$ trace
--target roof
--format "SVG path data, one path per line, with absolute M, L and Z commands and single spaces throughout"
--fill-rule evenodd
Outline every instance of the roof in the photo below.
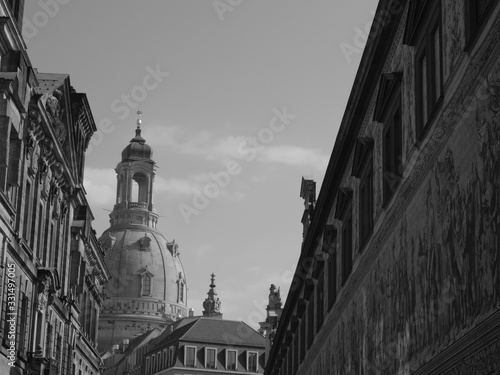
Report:
M 263 347 L 267 346 L 267 340 L 255 330 L 244 322 L 218 319 L 203 317 L 199 317 L 194 320 L 176 329 L 172 332 L 160 335 L 155 341 L 156 345 L 155 349 L 168 343 L 179 341 L 183 341 L 225 345 L 232 346 L 238 345 L 242 346 Z

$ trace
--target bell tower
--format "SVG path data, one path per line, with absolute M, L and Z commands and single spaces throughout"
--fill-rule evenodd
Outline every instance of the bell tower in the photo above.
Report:
M 117 166 L 115 170 L 117 174 L 117 187 L 116 202 L 113 211 L 110 215 L 110 221 L 111 227 L 127 226 L 131 224 L 144 225 L 153 228 L 157 228 L 158 216 L 153 205 L 153 189 L 156 165 L 152 158 L 152 149 L 141 136 L 142 112 L 138 111 L 138 117 L 135 137 L 131 139 L 130 144 L 122 151 L 122 160 Z

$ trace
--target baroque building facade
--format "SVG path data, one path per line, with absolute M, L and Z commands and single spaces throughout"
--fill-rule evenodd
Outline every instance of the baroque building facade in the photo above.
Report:
M 316 202 L 311 181 L 303 180 L 301 195 L 306 201 L 302 250 L 266 368 L 268 375 L 319 374 L 495 374 L 500 372 L 500 65 L 500 4 L 495 1 L 450 0 L 434 1 L 404 1 L 382 0 L 379 4 L 320 192 Z
M 139 117 L 135 136 L 122 152 L 122 159 L 116 168 L 117 180 L 116 203 L 110 217 L 110 228 L 103 233 L 99 240 L 102 244 L 106 255 L 106 262 L 114 279 L 106 287 L 106 297 L 99 322 L 99 349 L 104 351 L 152 328 L 164 329 L 167 325 L 187 315 L 187 284 L 176 240 L 167 241 L 157 228 L 158 217 L 153 202 L 154 179 L 157 165 L 152 158 L 152 150 L 141 135 L 141 121 Z
M 101 361 L 97 348 L 97 323 L 100 306 L 103 300 L 102 289 L 111 276 L 103 260 L 103 252 L 91 227 L 93 216 L 87 202 L 83 185 L 84 153 L 96 128 L 86 94 L 77 93 L 71 86 L 68 74 L 41 74 L 32 67 L 21 34 L 24 1 L 2 1 L 0 5 L 0 87 L 0 210 L 0 372 L 6 374 L 15 371 L 27 374 L 98 374 Z

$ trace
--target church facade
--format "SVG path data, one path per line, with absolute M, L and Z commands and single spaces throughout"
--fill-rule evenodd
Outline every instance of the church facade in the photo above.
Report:
M 379 4 L 320 192 L 316 201 L 312 181 L 303 180 L 301 194 L 306 203 L 303 219 L 304 239 L 294 278 L 281 317 L 265 372 L 270 375 L 377 374 L 496 374 L 500 372 L 500 93 L 500 4 L 495 1 L 444 0 L 440 1 L 404 1 L 382 0 Z
M 173 241 L 168 241 L 157 229 L 158 216 L 153 203 L 154 181 L 156 165 L 152 158 L 152 150 L 141 135 L 141 119 L 137 123 L 136 135 L 122 153 L 122 158 L 116 169 L 117 175 L 117 186 L 116 203 L 110 217 L 110 228 L 103 233 L 99 240 L 103 246 L 106 256 L 106 263 L 112 275 L 112 280 L 106 287 L 106 297 L 99 322 L 99 348 L 103 351 L 111 350 L 113 346 L 119 346 L 122 342 L 151 328 L 163 329 L 169 324 L 187 315 L 187 283 L 183 267 L 179 257 L 178 244 Z

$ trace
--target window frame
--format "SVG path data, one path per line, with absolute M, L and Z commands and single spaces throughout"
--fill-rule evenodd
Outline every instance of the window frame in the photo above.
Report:
M 394 195 L 402 180 L 403 172 L 402 159 L 403 155 L 402 118 L 402 107 L 401 92 L 400 86 L 392 93 L 391 103 L 388 107 L 383 117 L 382 152 L 382 175 L 383 199 L 382 206 L 385 208 L 389 203 Z
M 249 372 L 253 372 L 257 373 L 259 370 L 259 363 L 258 359 L 259 357 L 259 353 L 255 351 L 247 351 L 247 371 Z M 250 368 L 251 362 L 250 364 L 250 359 L 254 354 L 255 356 L 255 369 Z
M 486 24 L 491 15 L 493 9 L 495 5 L 496 1 L 492 0 L 488 0 L 488 4 L 484 8 L 480 16 L 478 13 L 477 1 L 471 0 L 465 0 L 465 28 L 466 42 L 465 51 L 469 53 L 472 51 L 473 47 L 476 43 Z
M 228 370 L 237 371 L 238 369 L 238 351 L 233 349 L 226 349 L 225 367 L 227 371 Z M 229 361 L 229 353 L 234 353 L 234 369 L 229 367 L 230 366 Z
M 353 264 L 353 239 L 352 241 L 353 233 L 352 206 L 352 201 L 348 201 L 348 205 L 345 209 L 342 219 L 342 287 L 346 283 L 350 276 L 352 272 Z
M 430 1 L 433 5 L 427 7 L 425 20 L 427 21 L 422 24 L 417 35 L 415 45 L 416 49 L 415 58 L 415 99 L 416 121 L 416 136 L 418 140 L 422 140 L 425 136 L 429 128 L 441 106 L 443 99 L 443 45 L 441 11 L 441 2 L 434 2 Z M 439 29 L 439 46 L 436 48 L 434 36 L 437 28 Z M 421 66 L 425 66 L 425 80 L 423 77 Z M 437 80 L 435 72 L 439 72 L 439 76 Z M 425 64 L 421 63 L 424 57 L 425 54 Z M 436 94 L 436 90 L 439 90 L 439 95 Z M 436 49 L 440 52 L 436 55 Z M 424 117 L 424 108 L 426 113 Z
M 373 156 L 372 147 L 368 147 L 368 148 L 361 163 L 359 178 L 359 187 L 358 191 L 359 201 L 358 211 L 359 251 L 361 253 L 373 232 L 373 228 L 374 222 L 373 218 L 374 214 L 374 179 Z
M 213 369 L 217 369 L 217 348 L 210 347 L 206 347 L 205 350 L 205 365 L 204 363 L 205 368 Z M 213 363 L 213 367 L 209 367 L 208 364 L 208 353 L 209 351 L 213 351 L 214 352 Z
M 196 355 L 197 347 L 195 346 L 189 345 L 185 345 L 184 350 L 184 365 L 185 367 L 196 368 Z M 192 349 L 194 350 L 193 361 L 193 365 L 188 364 L 188 352 L 191 348 Z
M 325 249 L 329 255 L 327 262 L 327 274 L 328 296 L 327 311 L 330 311 L 336 301 L 337 295 L 337 276 L 338 272 L 337 267 L 337 232 L 336 228 L 332 225 L 326 227 L 325 235 L 329 237 L 326 244 L 327 248 Z

